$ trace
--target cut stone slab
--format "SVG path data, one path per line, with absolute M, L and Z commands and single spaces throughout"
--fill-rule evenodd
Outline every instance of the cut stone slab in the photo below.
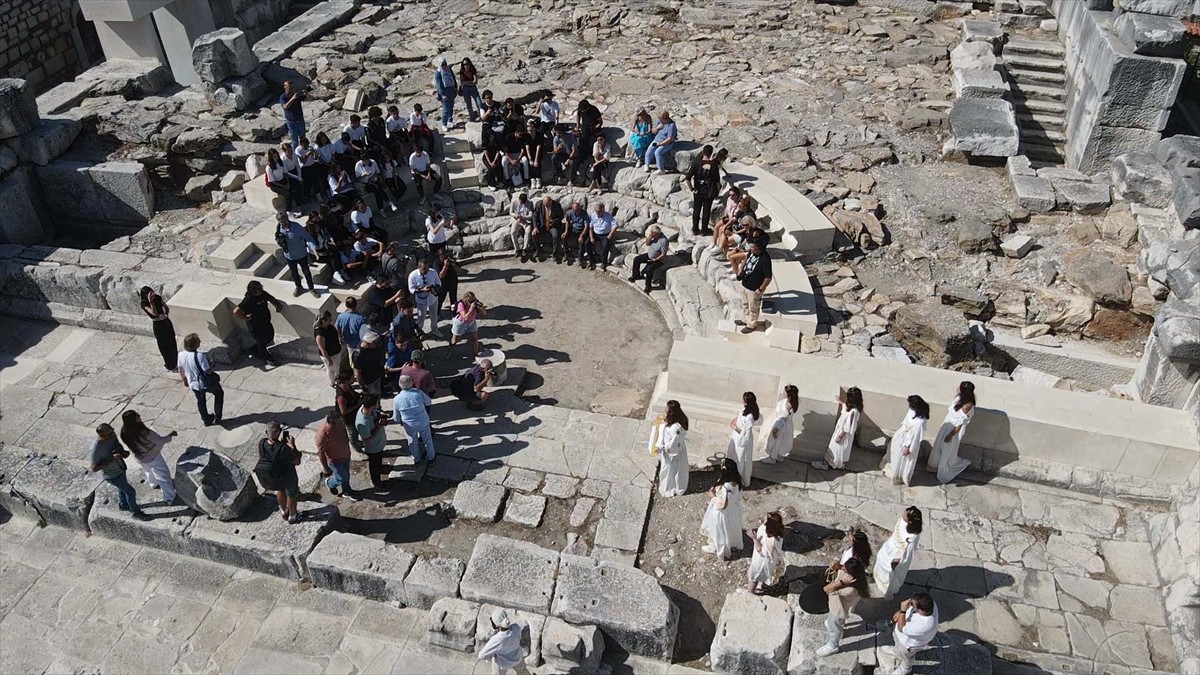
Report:
M 441 598 L 434 601 L 429 609 L 428 624 L 426 635 L 426 642 L 431 645 L 465 653 L 475 652 L 475 640 L 480 604 L 455 598 Z
M 1063 272 L 1065 280 L 1096 302 L 1105 305 L 1127 305 L 1132 298 L 1132 286 L 1126 269 L 1113 261 L 1111 257 L 1099 251 L 1091 249 L 1079 249 L 1062 256 Z
M 261 62 L 267 63 L 281 59 L 303 44 L 317 39 L 332 27 L 343 22 L 356 12 L 358 3 L 356 0 L 324 0 L 261 40 L 254 44 L 253 51 Z
M 92 506 L 96 490 L 104 482 L 100 472 L 91 472 L 85 461 L 40 455 L 32 458 L 11 481 L 12 497 L 23 501 L 31 510 L 35 511 L 44 523 L 87 532 L 88 511 Z
M 595 498 L 585 497 L 581 497 L 576 501 L 569 519 L 569 523 L 570 527 L 575 528 L 581 527 L 588 519 L 596 502 Z
M 954 70 L 974 70 L 978 69 L 995 71 L 997 60 L 993 47 L 989 41 L 964 41 L 952 50 L 950 54 L 951 65 Z
M 1008 101 L 988 98 L 968 98 L 957 100 L 950 112 L 949 118 L 952 134 L 955 140 L 954 150 L 975 156 L 1008 157 L 1018 154 L 1020 141 L 1019 132 L 1013 107 Z
M 459 584 L 466 567 L 465 563 L 459 559 L 446 557 L 421 557 L 416 560 L 404 581 L 406 596 L 405 602 L 407 606 L 425 609 L 430 609 L 439 598 L 457 598 L 459 594 Z
M 934 298 L 901 307 L 894 316 L 891 332 L 905 349 L 922 363 L 942 367 L 970 358 L 973 354 L 972 339 L 969 327 L 961 311 L 942 304 L 939 299 Z
M 45 166 L 67 150 L 79 135 L 82 126 L 76 119 L 64 118 L 45 119 L 34 129 L 22 135 L 9 139 L 6 143 L 20 161 Z
M 639 551 L 642 532 L 641 524 L 604 518 L 598 523 L 594 543 L 598 546 L 605 546 L 635 554 Z
M 97 198 L 105 219 L 111 222 L 146 223 L 155 213 L 154 191 L 145 166 L 136 162 L 105 162 L 90 167 L 87 172 L 94 184 Z
M 505 487 L 527 493 L 536 491 L 540 485 L 542 480 L 542 474 L 531 470 L 519 468 L 511 468 L 508 473 L 503 483 Z
M 461 596 L 466 599 L 495 604 L 500 606 L 545 614 L 550 611 L 559 559 L 559 553 L 526 542 L 485 534 L 478 537 L 460 585 Z
M 672 657 L 678 628 L 679 611 L 653 577 L 637 569 L 568 554 L 561 554 L 551 614 L 574 624 L 595 624 L 610 639 L 631 654 L 669 661 Z
M 453 502 L 454 513 L 457 518 L 472 520 L 479 520 L 493 523 L 498 520 L 505 500 L 506 490 L 502 486 L 474 481 L 466 481 L 457 485 Z
M 1068 209 L 1085 214 L 1102 213 L 1111 203 L 1110 187 L 1104 184 L 1074 181 L 1052 181 L 1055 190 L 1058 195 L 1057 206 L 1064 210 Z
M 1122 154 L 1113 160 L 1112 178 L 1115 191 L 1125 199 L 1157 208 L 1164 208 L 1170 204 L 1172 190 L 1171 174 L 1153 154 L 1146 152 Z
M 604 640 L 601 631 L 595 625 L 578 625 L 570 624 L 554 616 L 546 617 L 540 641 L 542 661 L 555 672 L 568 672 L 591 673 L 599 672 L 604 649 Z
M 993 68 L 955 69 L 952 79 L 952 84 L 956 97 L 960 99 L 974 98 L 989 99 L 1002 99 L 1008 91 L 1008 86 L 999 72 Z
M 542 489 L 542 493 L 547 496 L 567 499 L 574 496 L 579 482 L 578 478 L 556 474 L 547 474 Z
M 24 79 L 4 78 L 0 80 L 0 140 L 11 138 L 31 131 L 37 127 L 40 119 L 33 88 Z
M 788 675 L 839 675 L 863 672 L 859 661 L 865 660 L 874 665 L 874 633 L 868 631 L 862 622 L 848 622 L 842 641 L 843 648 L 828 657 L 818 657 L 814 652 L 828 641 L 828 631 L 825 625 L 825 614 L 809 614 L 798 605 L 798 595 L 792 595 L 789 603 L 793 612 L 787 669 Z
M 0 179 L 0 244 L 38 244 L 46 241 L 47 234 L 35 203 L 39 190 L 38 181 L 31 167 L 18 167 L 14 172 Z
M 192 49 L 192 63 L 197 75 L 203 82 L 218 83 L 229 78 L 247 75 L 258 67 L 259 60 L 252 50 L 246 34 L 238 28 L 227 27 L 200 36 L 194 41 Z
M 314 586 L 384 602 L 406 602 L 404 580 L 416 560 L 415 556 L 399 547 L 373 538 L 334 531 L 321 540 L 306 560 L 309 576 Z
M 88 518 L 89 529 L 93 533 L 132 544 L 184 554 L 187 548 L 186 533 L 197 513 L 184 505 L 164 505 L 161 490 L 154 490 L 140 477 L 129 475 L 130 481 L 136 492 L 139 507 L 152 520 L 139 522 L 127 512 L 119 510 L 118 493 L 115 487 L 104 481 L 97 490 Z
M 233 520 L 239 518 L 256 500 L 258 492 L 251 474 L 229 457 L 201 447 L 191 446 L 176 461 L 174 475 L 180 499 L 199 512 L 220 520 Z
M 651 488 L 626 484 L 612 484 L 604 508 L 604 517 L 613 520 L 635 523 L 641 526 L 645 524 L 651 496 Z
M 1000 247 L 1001 251 L 1006 257 L 1019 259 L 1025 257 L 1032 249 L 1036 242 L 1032 236 L 1017 234 L 1009 237 L 1001 242 Z
M 262 496 L 256 499 L 238 521 L 223 521 L 202 517 L 195 520 L 188 531 L 188 553 L 216 562 L 286 578 L 299 579 L 307 576 L 305 563 L 308 555 L 337 522 L 338 512 L 335 506 L 326 506 L 300 511 L 301 523 L 290 524 L 280 516 L 275 498 Z
M 1057 198 L 1051 181 L 1040 177 L 1023 175 L 1011 176 L 1011 180 L 1017 199 L 1018 205 L 1032 212 L 1043 213 L 1054 210 L 1057 204 Z
M 509 496 L 504 513 L 504 521 L 535 528 L 540 526 L 546 506 L 546 498 L 539 495 L 530 495 L 514 492 Z
M 1122 42 L 1136 54 L 1165 57 L 1182 57 L 1187 47 L 1187 33 L 1180 18 L 1147 14 L 1126 12 L 1117 17 L 1113 27 Z
M 963 42 L 987 42 L 995 52 L 999 48 L 1005 36 L 1005 32 L 998 22 L 969 19 L 963 19 L 960 24 Z
M 721 611 L 715 634 L 710 650 L 710 662 L 714 671 L 744 673 L 754 675 L 769 675 L 787 672 L 793 613 L 786 600 L 744 593 L 732 593 L 727 596 Z

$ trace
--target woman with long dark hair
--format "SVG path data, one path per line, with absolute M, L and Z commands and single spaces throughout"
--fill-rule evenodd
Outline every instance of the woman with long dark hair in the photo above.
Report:
M 169 316 L 169 307 L 164 299 L 149 286 L 143 286 L 139 293 L 141 310 L 151 318 L 154 337 L 163 360 L 164 368 L 168 371 L 174 371 L 179 367 L 178 360 L 178 351 L 175 331 Z
M 266 158 L 267 164 L 265 172 L 265 181 L 270 190 L 286 198 L 286 209 L 290 212 L 295 210 L 299 204 L 299 194 L 302 187 L 301 181 L 290 174 L 288 168 L 281 159 L 279 151 L 272 147 L 267 153 Z
M 736 462 L 726 457 L 720 465 L 717 480 L 713 487 L 709 489 L 709 503 L 701 525 L 702 530 L 710 542 L 701 548 L 703 552 L 716 555 L 725 560 L 730 559 L 733 550 L 742 549 L 742 507 L 740 489 L 740 478 Z
M 826 621 L 829 638 L 827 643 L 816 650 L 816 655 L 823 657 L 831 655 L 837 651 L 844 632 L 845 623 L 860 600 L 870 596 L 869 582 L 864 562 L 852 557 L 839 567 L 834 579 L 825 585 L 823 589 L 828 596 L 829 610 Z
M 798 394 L 798 388 L 794 385 L 789 384 L 783 388 L 780 399 L 775 407 L 775 418 L 770 432 L 766 435 L 765 448 L 766 457 L 761 461 L 765 464 L 775 464 L 788 456 L 791 452 L 794 439 L 794 422 L 793 417 L 798 410 L 799 403 Z
M 480 119 L 479 115 L 483 108 L 483 104 L 478 87 L 478 73 L 470 58 L 464 58 L 460 63 L 458 78 L 460 89 L 459 93 L 463 98 L 471 122 L 476 122 Z
M 743 408 L 741 413 L 730 421 L 729 425 L 731 433 L 727 449 L 726 456 L 736 461 L 742 487 L 747 487 L 750 483 L 753 467 L 754 425 L 760 422 L 761 416 L 756 396 L 753 392 L 746 391 L 743 395 Z
M 172 505 L 176 499 L 176 493 L 170 471 L 162 454 L 163 447 L 178 434 L 174 431 L 165 436 L 158 434 L 145 425 L 138 412 L 127 409 L 122 415 L 122 427 L 120 433 L 121 440 L 133 455 L 143 469 L 147 484 L 153 488 L 162 490 L 164 505 Z
M 649 443 L 651 455 L 658 455 L 660 461 L 659 494 L 664 497 L 680 496 L 686 493 L 689 479 L 689 465 L 686 438 L 689 422 L 678 401 L 669 399 L 663 415 L 656 419 Z
M 838 419 L 823 460 L 812 462 L 813 468 L 824 471 L 831 468 L 842 469 L 849 460 L 863 409 L 863 398 L 861 390 L 856 387 L 850 387 L 843 396 L 837 399 L 838 407 L 837 411 Z
M 907 397 L 908 410 L 905 417 L 891 440 L 889 451 L 884 460 L 883 472 L 895 484 L 908 486 L 916 466 L 930 412 L 929 405 L 920 396 L 911 395 Z
M 959 446 L 968 426 L 974 415 L 976 407 L 975 386 L 971 381 L 962 381 L 959 386 L 955 397 L 935 437 L 931 452 L 928 459 L 927 468 L 936 472 L 938 481 L 944 484 L 953 480 L 971 465 L 970 461 L 959 456 Z
M 923 515 L 919 508 L 909 505 L 902 514 L 889 538 L 880 548 L 874 565 L 873 574 L 876 586 L 885 599 L 890 600 L 903 584 L 916 552 L 920 534 L 923 530 Z
M 770 512 L 762 520 L 762 524 L 755 530 L 747 530 L 747 534 L 751 537 L 754 549 L 748 573 L 747 591 L 753 594 L 762 594 L 762 586 L 777 583 L 784 569 L 783 548 L 783 541 L 785 533 L 782 517 L 778 512 Z

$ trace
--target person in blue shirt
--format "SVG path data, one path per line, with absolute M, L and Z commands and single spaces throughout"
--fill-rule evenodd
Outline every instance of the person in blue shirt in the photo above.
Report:
M 441 119 L 443 132 L 447 131 L 453 126 L 453 118 L 454 106 L 458 93 L 458 85 L 456 76 L 444 57 L 440 57 L 434 77 L 434 82 L 438 99 L 441 103 Z
M 352 296 L 345 300 L 345 310 L 338 315 L 335 324 L 342 348 L 340 352 L 341 356 L 339 371 L 345 371 L 349 369 L 349 351 L 358 349 L 361 343 L 361 335 L 365 322 L 365 317 L 357 311 L 358 300 Z
M 579 201 L 573 201 L 565 215 L 566 226 L 563 235 L 564 252 L 568 259 L 568 265 L 572 257 L 578 258 L 581 270 L 583 267 L 583 256 L 588 247 L 585 243 L 590 223 L 590 216 Z M 572 248 L 576 250 L 572 255 Z
M 282 211 L 277 213 L 277 242 L 281 243 L 282 251 L 293 281 L 295 285 L 294 296 L 299 296 L 304 292 L 300 280 L 300 270 L 308 285 L 308 289 L 311 294 L 319 297 L 319 293 L 315 289 L 309 265 L 309 254 L 316 255 L 316 242 L 303 226 L 296 222 L 289 219 L 288 215 Z
M 658 123 L 653 129 L 655 136 L 646 152 L 645 161 L 647 174 L 656 168 L 658 174 L 666 173 L 665 169 L 664 156 L 670 147 L 677 139 L 677 128 L 668 111 L 664 110 L 660 114 Z
M 415 462 L 421 461 L 422 457 L 421 447 L 424 447 L 424 459 L 432 464 L 436 460 L 428 412 L 427 408 L 433 404 L 430 398 L 424 391 L 414 388 L 411 376 L 401 375 L 398 381 L 400 390 L 393 400 L 393 414 L 392 421 L 402 425 L 407 435 L 408 446 Z
M 298 147 L 300 137 L 305 135 L 306 127 L 302 107 L 303 93 L 295 89 L 290 81 L 283 81 L 283 92 L 278 99 L 283 110 L 286 127 L 290 135 L 292 147 Z

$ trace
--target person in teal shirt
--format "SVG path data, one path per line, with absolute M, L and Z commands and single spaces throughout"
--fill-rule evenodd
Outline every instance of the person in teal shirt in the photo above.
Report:
M 640 168 L 643 164 L 646 151 L 653 139 L 652 128 L 652 121 L 649 114 L 646 110 L 642 109 L 637 114 L 634 121 L 631 139 L 631 143 L 636 160 L 636 166 Z
M 362 397 L 361 407 L 356 416 L 355 427 L 363 443 L 364 451 L 367 456 L 369 473 L 373 486 L 377 488 L 386 487 L 387 481 L 383 476 L 384 470 L 382 462 L 383 454 L 387 442 L 386 427 L 386 420 L 378 414 L 379 397 L 370 393 L 365 393 Z

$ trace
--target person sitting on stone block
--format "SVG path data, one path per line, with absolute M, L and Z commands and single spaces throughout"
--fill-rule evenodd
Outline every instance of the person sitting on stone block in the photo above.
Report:
M 428 119 L 420 104 L 414 104 L 412 111 L 409 116 L 409 134 L 411 135 L 414 145 L 419 146 L 424 144 L 428 153 L 432 154 L 434 151 L 436 138 L 435 133 L 429 124 Z
M 408 119 L 400 115 L 397 105 L 392 105 L 387 108 L 388 114 L 384 121 L 385 129 L 387 133 L 388 146 L 393 156 L 402 159 L 407 157 L 411 152 L 411 146 L 412 140 L 408 128 Z

